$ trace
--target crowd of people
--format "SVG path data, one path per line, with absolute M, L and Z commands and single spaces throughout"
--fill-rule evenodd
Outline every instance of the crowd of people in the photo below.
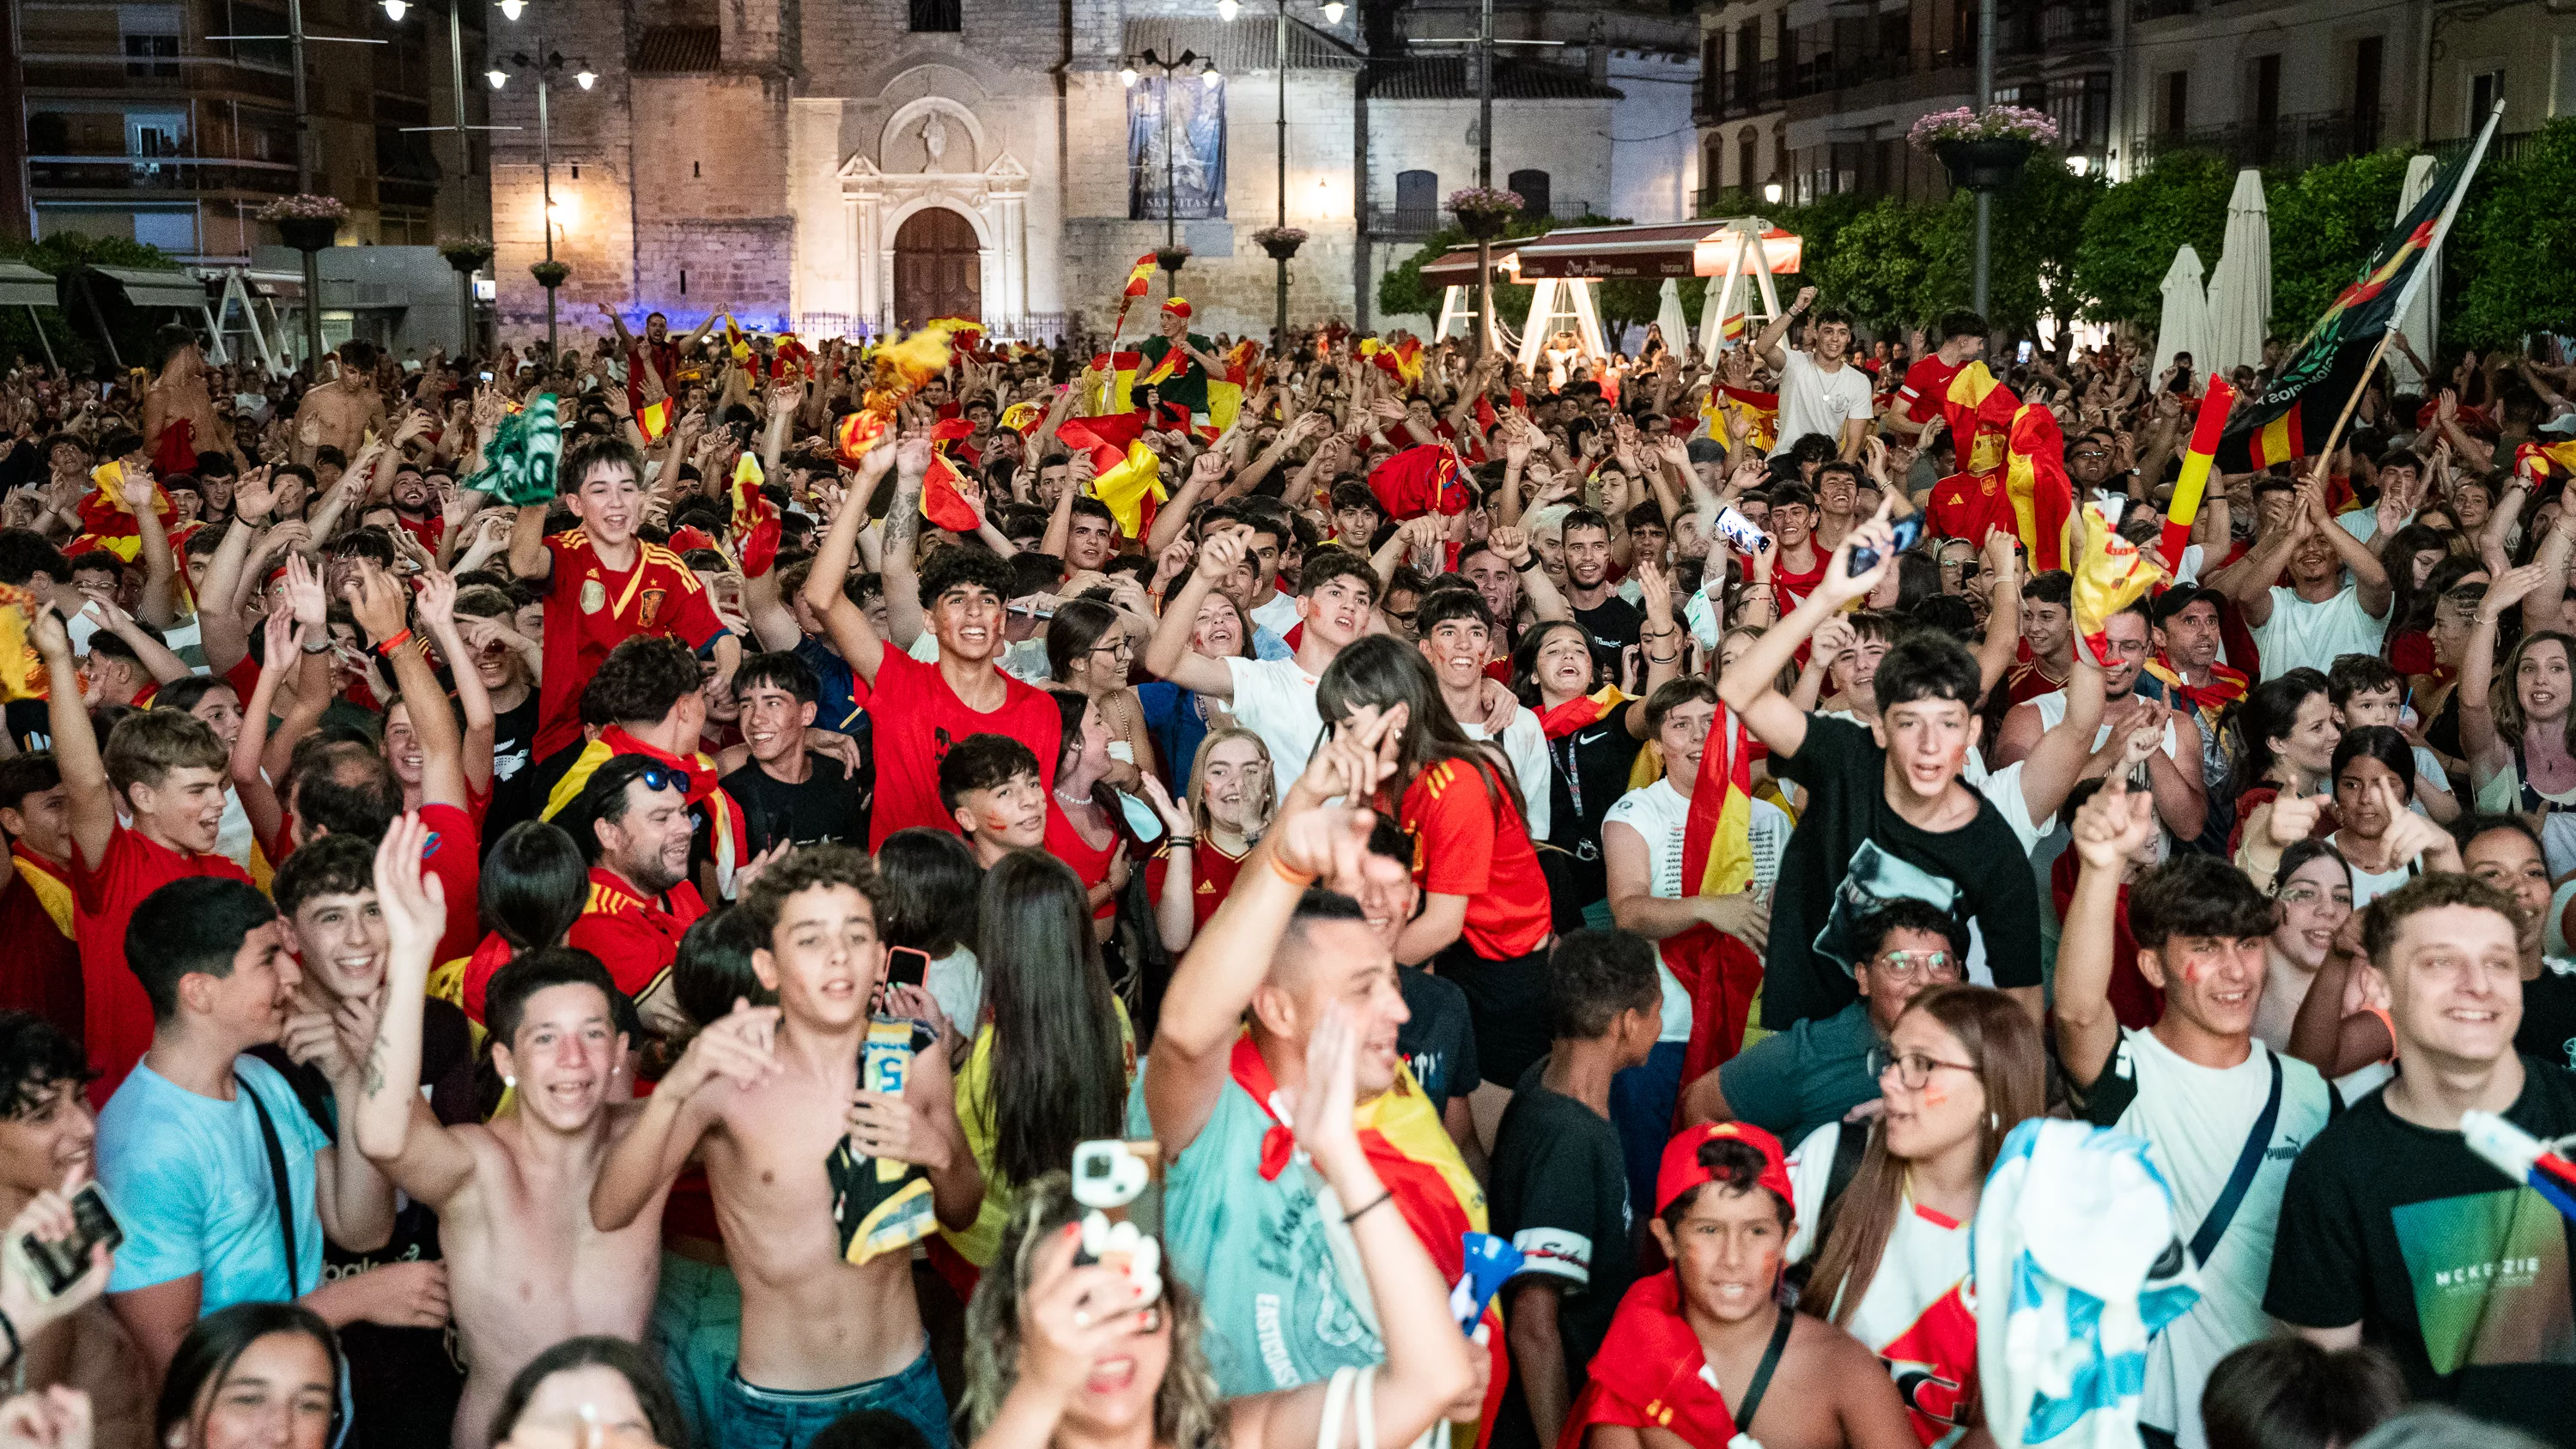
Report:
M 1650 334 L 1636 357 L 1554 350 L 1536 378 L 1466 345 L 1320 325 L 1269 344 L 1201 334 L 1178 297 L 1134 350 L 956 336 L 899 383 L 894 350 L 644 321 L 565 351 L 396 359 L 361 339 L 292 377 L 214 363 L 182 326 L 130 377 L 13 369 L 0 474 L 0 1184 L 0 1331 L 24 1392 L 0 1405 L 0 1449 L 521 1448 L 1368 1449 L 1445 1435 L 1457 1449 L 1879 1449 L 2059 1440 L 2242 1449 L 2576 1441 L 2576 1325 L 2565 1218 L 2469 1147 L 2462 1114 L 2488 1112 L 2543 1140 L 2576 1134 L 2575 372 L 2552 346 L 2372 380 L 2330 454 L 2173 493 L 2208 375 L 2119 342 L 1997 355 L 1973 312 L 1869 343 L 1810 290 L 1711 368 Z M 2050 538 L 2005 486 L 1985 386 L 2050 416 L 2070 521 Z M 2070 568 L 2134 544 L 2154 586 L 2110 608 Z

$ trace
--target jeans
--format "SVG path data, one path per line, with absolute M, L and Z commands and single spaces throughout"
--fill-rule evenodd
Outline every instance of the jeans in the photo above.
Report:
M 1609 1113 L 1621 1139 L 1632 1214 L 1639 1223 L 1654 1210 L 1654 1191 L 1663 1151 L 1670 1139 L 1688 1044 L 1681 1041 L 1657 1042 L 1643 1064 L 1616 1072 L 1610 1086 Z
M 947 1449 L 951 1442 L 948 1406 L 926 1343 L 920 1355 L 905 1368 L 880 1379 L 830 1390 L 796 1391 L 765 1389 L 745 1382 L 737 1366 L 727 1373 L 718 1396 L 716 1430 L 708 1442 L 730 1449 L 803 1449 L 825 1428 L 849 1412 L 868 1409 L 888 1410 L 917 1426 L 933 1449 Z
M 721 1420 L 719 1405 L 730 1370 L 738 1355 L 741 1318 L 741 1296 L 738 1282 L 727 1268 L 664 1252 L 650 1332 L 660 1352 L 664 1370 L 698 1444 L 717 1444 L 713 1429 Z

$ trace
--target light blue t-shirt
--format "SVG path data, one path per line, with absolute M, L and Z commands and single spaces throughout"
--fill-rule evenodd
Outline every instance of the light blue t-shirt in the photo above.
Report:
M 246 1301 L 286 1301 L 320 1285 L 323 1262 L 322 1234 L 316 1203 L 316 1151 L 330 1144 L 282 1076 L 265 1062 L 243 1055 L 234 1064 L 237 1093 L 231 1102 L 195 1094 L 140 1063 L 120 1086 L 98 1118 L 97 1169 L 127 1237 L 115 1256 L 108 1291 L 123 1292 L 201 1274 L 201 1314 Z M 266 1106 L 284 1156 L 293 1208 L 298 1266 L 291 1284 L 285 1267 L 271 1170 L 258 1117 L 247 1094 L 255 1091 Z
M 1231 1077 L 1223 1084 L 1207 1125 L 1166 1171 L 1162 1235 L 1167 1259 L 1202 1300 L 1206 1352 L 1223 1396 L 1231 1398 L 1325 1380 L 1340 1366 L 1371 1367 L 1384 1361 L 1383 1343 L 1355 1296 L 1329 1235 L 1312 1168 L 1293 1162 L 1272 1182 L 1260 1177 L 1262 1142 L 1273 1121 Z M 1141 1076 L 1128 1101 L 1128 1131 L 1136 1139 L 1152 1137 Z

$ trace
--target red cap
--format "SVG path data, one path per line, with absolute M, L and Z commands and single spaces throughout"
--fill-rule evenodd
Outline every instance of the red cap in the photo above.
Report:
M 1191 306 L 1184 298 L 1172 297 L 1163 302 L 1161 310 L 1165 313 L 1187 319 L 1193 315 Z
M 1686 1191 L 1715 1179 L 1715 1174 L 1699 1161 L 1700 1147 L 1713 1140 L 1732 1137 L 1758 1150 L 1764 1163 L 1756 1184 L 1771 1191 L 1794 1211 L 1794 1193 L 1781 1145 L 1773 1135 L 1760 1128 L 1736 1122 L 1705 1123 L 1685 1129 L 1668 1143 L 1662 1158 L 1656 1184 L 1656 1211 L 1659 1215 Z

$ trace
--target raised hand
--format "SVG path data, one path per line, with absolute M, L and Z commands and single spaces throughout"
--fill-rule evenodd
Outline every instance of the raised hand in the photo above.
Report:
M 371 642 L 379 644 L 404 630 L 405 609 L 408 593 L 402 584 L 389 573 L 371 563 L 366 563 L 342 586 L 342 595 L 351 607 L 352 614 Z
M 321 574 L 306 560 L 300 551 L 288 552 L 284 582 L 285 601 L 294 617 L 308 632 L 308 637 L 318 637 L 326 631 L 328 602 Z
M 855 1092 L 846 1119 L 849 1139 L 855 1151 L 864 1156 L 918 1164 L 938 1171 L 949 1165 L 952 1149 L 946 1136 L 933 1130 L 925 1115 L 901 1093 L 881 1093 L 862 1089 Z
M 1409 717 L 1409 707 L 1400 704 L 1384 712 L 1373 706 L 1363 707 L 1333 727 L 1324 742 L 1313 752 L 1292 793 L 1302 795 L 1309 804 L 1340 798 L 1359 804 L 1373 800 L 1378 786 L 1395 772 L 1402 731 Z
M 445 931 L 447 912 L 443 879 L 424 869 L 424 856 L 435 834 L 416 813 L 408 813 L 391 823 L 375 857 L 374 874 L 380 910 L 387 926 L 392 969 L 415 963 L 425 975 L 433 951 Z
M 681 1102 L 719 1078 L 744 1091 L 758 1086 L 781 1070 L 772 1048 L 782 1011 L 776 1006 L 755 1007 L 739 996 L 731 1013 L 698 1032 L 661 1082 L 659 1091 L 676 1091 Z
M 2326 797 L 2282 794 L 2274 798 L 2267 824 L 2267 836 L 2272 844 L 2283 849 L 2313 835 L 2328 803 Z
M 2152 793 L 2130 791 L 2124 779 L 2114 775 L 2078 812 L 2071 827 L 2072 842 L 2085 869 L 2117 873 L 2126 862 L 2139 857 L 2158 830 Z

